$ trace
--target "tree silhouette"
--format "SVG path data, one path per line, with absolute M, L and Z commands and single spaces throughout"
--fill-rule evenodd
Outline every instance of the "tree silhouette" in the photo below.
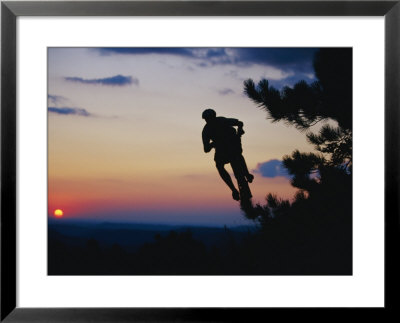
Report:
M 273 226 L 279 231 L 284 227 L 288 230 L 293 229 L 292 235 L 298 234 L 303 227 L 310 235 L 301 239 L 310 239 L 313 243 L 328 247 L 333 254 L 334 250 L 347 250 L 347 257 L 351 252 L 351 242 L 352 182 L 352 50 L 345 48 L 323 48 L 316 53 L 313 64 L 317 80 L 310 84 L 303 80 L 298 82 L 291 88 L 287 86 L 280 91 L 269 85 L 268 80 L 263 79 L 256 84 L 250 79 L 244 82 L 244 93 L 261 108 L 267 112 L 267 118 L 273 122 L 281 121 L 290 126 L 294 126 L 302 132 L 307 131 L 306 136 L 308 142 L 313 145 L 316 151 L 311 153 L 304 153 L 296 150 L 289 155 L 283 156 L 283 164 L 291 176 L 291 185 L 299 189 L 291 203 L 271 193 L 267 195 L 265 205 L 240 205 L 247 218 L 257 221 L 265 232 Z M 322 121 L 326 123 L 316 133 L 311 133 L 309 128 Z
M 244 91 L 247 96 L 268 113 L 268 117 L 272 122 L 283 121 L 289 125 L 293 125 L 302 130 L 306 130 L 311 126 L 325 119 L 331 119 L 336 120 L 340 128 L 352 130 L 352 50 L 347 48 L 325 48 L 319 50 L 314 57 L 314 68 L 317 79 L 318 80 L 309 85 L 303 80 L 295 84 L 293 88 L 286 86 L 281 92 L 269 85 L 268 80 L 262 79 L 256 86 L 253 80 L 249 79 L 244 82 Z

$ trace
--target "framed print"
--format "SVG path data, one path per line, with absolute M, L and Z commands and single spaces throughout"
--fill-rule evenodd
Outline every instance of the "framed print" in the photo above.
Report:
M 234 321 L 275 309 L 326 308 L 375 308 L 377 314 L 396 308 L 391 294 L 397 286 L 395 258 L 398 251 L 398 160 L 399 16 L 399 1 L 253 1 L 205 1 L 41 2 L 3 1 L 2 6 L 2 77 L 1 320 L 12 322 L 36 320 L 57 322 L 112 321 Z

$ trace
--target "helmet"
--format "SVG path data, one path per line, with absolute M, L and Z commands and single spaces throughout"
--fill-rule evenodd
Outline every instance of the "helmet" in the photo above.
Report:
M 216 112 L 212 109 L 208 109 L 204 110 L 202 114 L 202 118 L 206 120 L 209 119 L 215 118 L 216 116 Z

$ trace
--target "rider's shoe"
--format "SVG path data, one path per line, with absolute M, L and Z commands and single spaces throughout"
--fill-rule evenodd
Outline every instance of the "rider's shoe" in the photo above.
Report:
M 232 196 L 234 200 L 239 201 L 240 197 L 239 193 L 236 189 L 235 191 L 232 191 Z
M 249 183 L 252 183 L 254 178 L 254 176 L 253 175 L 249 173 L 250 174 L 246 175 L 246 178 Z

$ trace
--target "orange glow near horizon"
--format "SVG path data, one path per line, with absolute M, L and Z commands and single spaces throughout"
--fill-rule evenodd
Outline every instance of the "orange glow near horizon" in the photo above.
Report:
M 238 203 L 232 199 L 230 191 L 215 172 L 201 176 L 185 176 L 172 178 L 165 176 L 158 178 L 159 182 L 149 176 L 149 183 L 145 183 L 143 179 L 119 181 L 82 180 L 74 180 L 53 179 L 49 181 L 49 208 L 53 210 L 62 205 L 68 208 L 68 218 L 83 214 L 109 213 L 110 216 L 121 211 L 130 211 L 134 213 L 141 210 L 176 211 L 215 210 L 234 210 L 238 208 Z M 251 186 L 253 197 L 253 202 L 264 204 L 266 193 L 273 193 L 283 198 L 290 199 L 294 196 L 296 189 L 288 185 L 289 180 L 283 177 L 265 178 L 256 173 L 256 177 Z M 58 216 L 53 212 L 54 216 Z

